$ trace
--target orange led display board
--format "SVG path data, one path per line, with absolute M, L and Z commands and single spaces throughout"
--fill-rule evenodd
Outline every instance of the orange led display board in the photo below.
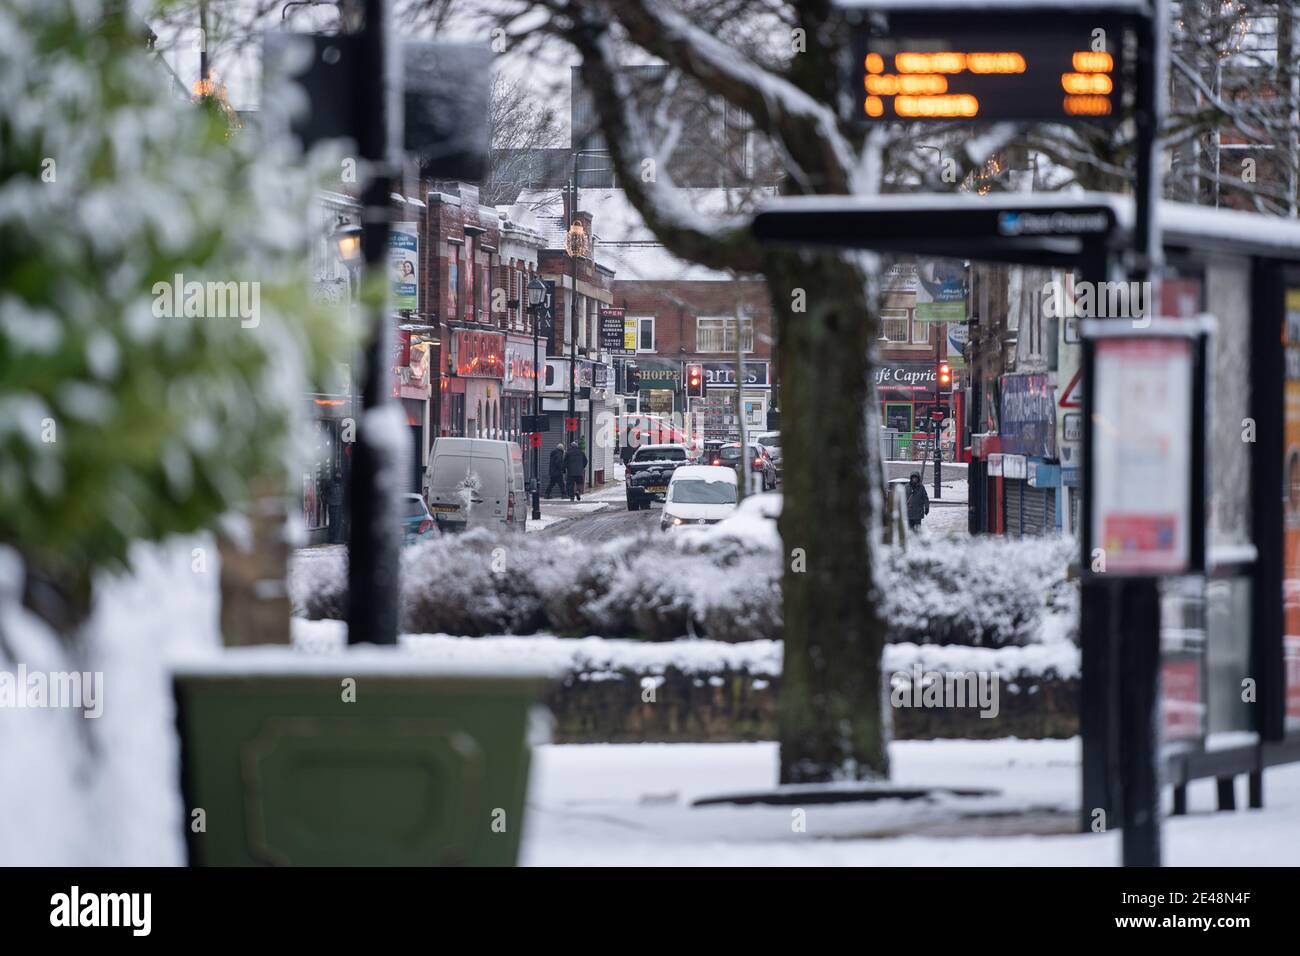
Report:
M 962 119 L 1117 122 L 1123 115 L 1127 85 L 1123 59 L 1125 21 L 1116 15 L 1058 12 L 1048 16 L 1028 14 L 1023 16 L 973 11 L 962 15 L 908 12 L 878 17 L 854 27 L 852 97 L 856 117 L 864 122 Z

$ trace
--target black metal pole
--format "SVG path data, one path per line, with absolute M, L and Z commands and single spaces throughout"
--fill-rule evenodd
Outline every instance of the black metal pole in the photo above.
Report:
M 540 418 L 539 363 L 539 351 L 538 320 L 542 313 L 543 306 L 532 307 L 532 318 L 534 345 L 533 379 L 534 377 L 533 399 L 534 430 Z M 533 475 L 532 518 L 539 521 L 542 517 L 540 509 L 540 459 L 543 447 L 539 444 L 533 444 Z M 540 435 L 539 431 L 534 433 Z
M 1153 578 L 1137 578 L 1124 582 L 1120 590 L 1122 636 L 1119 642 L 1120 719 L 1125 731 L 1120 742 L 1121 805 L 1123 817 L 1122 844 L 1122 862 L 1124 866 L 1156 867 L 1161 865 L 1159 716 L 1160 612 L 1158 582 Z
M 389 402 L 387 379 L 391 365 L 391 327 L 385 265 L 389 252 L 390 197 L 397 167 L 395 124 L 399 119 L 400 83 L 391 67 L 392 44 L 388 0 L 365 0 L 358 71 L 363 83 L 354 120 L 360 154 L 369 168 L 370 178 L 362 196 L 362 240 L 361 301 L 370 335 L 363 357 L 361 397 L 361 420 L 358 424 L 350 488 L 352 512 L 349 545 L 348 643 L 396 644 L 399 594 L 396 489 L 382 481 L 395 475 L 396 453 L 384 426 L 384 406 Z
M 575 386 L 576 382 L 577 286 L 577 256 L 571 245 L 568 250 L 571 261 L 570 320 L 570 356 L 568 409 L 566 423 L 566 435 L 571 422 L 576 418 Z M 573 157 L 574 177 L 571 181 L 569 210 L 568 239 L 572 242 L 572 228 L 576 220 L 576 205 L 577 197 L 576 172 L 577 152 Z M 577 432 L 575 423 L 572 440 L 576 441 Z

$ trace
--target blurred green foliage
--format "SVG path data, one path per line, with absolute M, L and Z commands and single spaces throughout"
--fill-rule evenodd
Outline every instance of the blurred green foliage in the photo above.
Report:
M 318 379 L 340 342 L 335 317 L 309 305 L 307 253 L 313 185 L 303 167 L 259 127 L 231 129 L 231 113 L 212 101 L 194 101 L 146 45 L 144 25 L 107 0 L 3 0 L 0 4 L 0 541 L 17 549 L 32 575 L 72 603 L 87 605 L 94 571 L 126 567 L 132 542 L 199 530 L 248 498 L 250 481 L 286 477 L 292 460 L 291 425 L 310 383 Z M 170 288 L 178 274 L 188 283 L 247 283 L 246 308 L 256 287 L 257 315 L 169 315 Z

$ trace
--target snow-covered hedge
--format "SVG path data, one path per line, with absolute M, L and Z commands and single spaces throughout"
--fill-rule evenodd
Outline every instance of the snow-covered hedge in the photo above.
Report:
M 594 545 L 557 535 L 496 536 L 484 530 L 440 538 L 406 550 L 403 563 L 402 631 L 409 633 L 468 635 L 544 633 L 667 640 L 689 635 L 729 642 L 781 638 L 780 553 L 774 532 L 769 539 L 746 524 L 746 534 L 731 535 L 724 525 L 687 534 L 651 535 Z M 991 539 L 916 541 L 904 552 L 891 549 L 884 573 L 884 613 L 893 642 L 964 644 L 993 647 L 1072 640 L 1078 589 L 1065 575 L 1073 544 L 1063 539 Z M 313 619 L 342 618 L 347 580 L 342 551 L 303 554 L 296 560 L 289 584 L 296 614 Z

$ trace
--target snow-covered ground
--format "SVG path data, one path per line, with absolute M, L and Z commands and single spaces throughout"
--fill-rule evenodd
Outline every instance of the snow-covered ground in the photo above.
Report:
M 999 789 L 1000 797 L 948 797 L 933 802 L 893 800 L 836 805 L 691 807 L 693 799 L 769 789 L 778 776 L 776 743 L 728 744 L 550 745 L 535 749 L 522 858 L 524 865 L 711 866 L 741 865 L 988 866 L 1108 866 L 1119 862 L 1119 834 L 1074 834 L 1079 780 L 1079 741 L 910 741 L 891 744 L 892 784 Z M 1165 820 L 1166 865 L 1259 866 L 1300 865 L 1300 765 L 1277 767 L 1265 772 L 1266 809 L 1216 813 L 1213 780 L 1189 786 L 1189 815 Z M 804 812 L 805 831 L 796 833 L 797 809 Z M 1245 806 L 1244 781 L 1239 781 L 1238 806 Z

